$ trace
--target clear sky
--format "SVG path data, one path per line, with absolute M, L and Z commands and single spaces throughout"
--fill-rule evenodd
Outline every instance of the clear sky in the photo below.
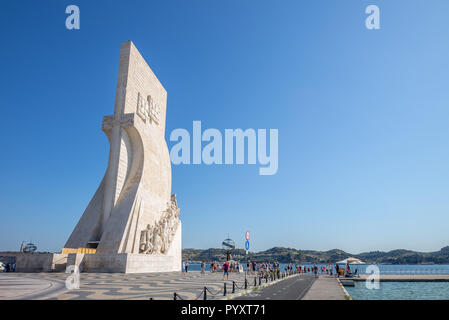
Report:
M 409 249 L 435 251 L 449 244 L 449 33 L 448 23 L 449 1 L 312 0 L 306 1 L 240 1 L 2 1 L 0 7 L 0 95 L 1 101 L 0 150 L 0 250 L 18 250 L 22 240 L 31 240 L 42 250 L 57 251 L 61 249 L 100 183 L 107 165 L 109 144 L 101 128 L 102 117 L 113 113 L 121 41 L 132 40 L 168 92 L 166 138 L 174 128 L 192 129 L 192 121 L 201 120 L 204 128 L 268 128 L 279 128 L 279 169 L 275 176 L 260 176 L 258 165 L 181 165 L 172 167 L 172 191 L 177 194 L 183 226 L 183 248 L 216 248 L 228 234 L 243 248 L 245 230 L 251 230 L 251 250 L 257 251 L 279 246 L 323 250 L 338 248 L 355 253 L 371 250 Z M 381 30 L 367 30 L 365 26 L 365 8 L 371 4 L 379 5 L 381 13 Z M 80 30 L 67 30 L 65 7 L 71 4 L 79 5 L 81 13 Z

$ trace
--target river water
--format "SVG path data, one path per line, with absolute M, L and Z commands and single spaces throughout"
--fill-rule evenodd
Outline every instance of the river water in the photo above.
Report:
M 355 287 L 345 287 L 349 294 L 356 300 L 449 300 L 449 282 L 380 282 L 380 288 L 371 290 L 365 287 L 365 282 L 355 282 Z

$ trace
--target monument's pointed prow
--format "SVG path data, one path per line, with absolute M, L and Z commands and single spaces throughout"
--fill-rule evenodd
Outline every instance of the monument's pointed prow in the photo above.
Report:
M 102 127 L 109 140 L 110 148 L 108 167 L 100 185 L 63 249 L 63 253 L 88 252 L 92 253 L 75 259 L 84 271 L 141 272 L 172 271 L 181 269 L 181 226 L 176 199 L 171 193 L 171 166 L 168 148 L 164 138 L 167 96 L 166 91 L 131 41 L 126 41 L 121 46 L 118 81 L 113 115 L 104 117 Z

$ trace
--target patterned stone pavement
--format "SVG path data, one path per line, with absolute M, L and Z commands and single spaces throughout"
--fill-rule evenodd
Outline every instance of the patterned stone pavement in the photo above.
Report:
M 183 299 L 202 299 L 202 292 L 205 285 L 214 295 L 207 293 L 207 299 L 224 299 L 223 292 L 224 282 L 226 282 L 227 290 L 228 295 L 232 292 L 232 281 L 235 281 L 237 285 L 243 288 L 245 276 L 245 273 L 230 273 L 229 280 L 223 281 L 222 273 L 215 273 L 207 272 L 203 275 L 198 271 L 191 271 L 186 274 L 181 272 L 167 273 L 130 274 L 108 273 L 80 273 L 80 289 L 72 290 L 67 290 L 52 297 L 50 299 L 65 300 L 116 299 L 125 300 L 130 299 L 134 300 L 143 299 L 173 299 L 174 291 Z M 12 273 L 10 274 L 3 274 L 13 276 L 17 278 L 24 277 L 31 279 L 35 282 L 39 280 L 56 283 L 63 283 L 69 274 L 63 273 L 35 273 L 29 274 Z M 248 284 L 254 285 L 254 275 L 248 275 Z M 34 291 L 32 299 L 39 299 L 39 294 Z M 14 288 L 14 281 L 10 281 L 10 286 Z M 42 296 L 47 298 L 47 293 L 42 292 Z M 236 289 L 236 293 L 243 292 L 241 289 Z M 21 298 L 28 298 L 22 294 Z M 14 299 L 14 296 L 8 297 Z
M 9 300 L 32 299 L 48 299 L 58 295 L 66 291 L 65 283 L 62 281 L 30 277 L 26 274 L 4 273 L 0 273 L 0 300 Z

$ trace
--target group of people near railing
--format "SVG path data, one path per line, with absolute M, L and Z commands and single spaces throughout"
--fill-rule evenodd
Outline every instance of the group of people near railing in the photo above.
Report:
M 243 267 L 239 262 L 231 261 L 227 261 L 220 263 L 216 261 L 214 261 L 209 264 L 208 263 L 209 268 L 209 272 L 215 273 L 214 272 L 226 271 L 231 273 L 234 272 L 243 272 Z M 205 273 L 207 265 L 205 261 L 201 261 L 201 273 Z
M 243 283 L 238 284 L 235 280 L 232 283 L 232 287 L 228 288 L 226 280 L 223 283 L 223 289 L 218 289 L 220 290 L 214 292 L 209 288 L 205 286 L 193 300 L 197 300 L 201 299 L 206 300 L 208 296 L 217 296 L 221 295 L 225 296 L 229 293 L 228 290 L 233 294 L 239 289 L 246 290 L 260 286 L 265 283 L 272 281 L 280 280 L 293 275 L 297 273 L 296 269 L 295 269 L 290 265 L 284 267 L 285 272 L 280 272 L 280 266 L 278 263 L 274 263 L 274 267 L 265 264 L 265 270 L 263 264 L 260 265 L 261 269 L 254 271 L 254 279 L 251 277 L 250 279 L 245 273 L 245 278 Z M 173 298 L 175 300 L 185 300 L 187 299 L 174 291 Z M 226 269 L 226 264 L 229 262 L 225 262 L 222 268 L 225 273 Z M 151 297 L 150 300 L 154 300 Z
M 307 274 L 307 273 L 316 275 L 320 274 L 324 274 L 333 275 L 333 269 L 332 265 L 320 266 L 319 268 L 316 264 L 314 265 L 305 265 L 290 263 L 284 265 L 283 270 L 278 262 L 268 263 L 267 262 L 257 263 L 254 261 L 248 261 L 247 265 L 247 269 L 249 274 L 257 274 L 262 276 L 266 273 L 272 273 L 276 274 L 282 271 L 288 274 Z
M 249 260 L 246 264 L 246 270 L 240 262 L 232 261 L 218 262 L 214 261 L 209 264 L 209 271 L 213 273 L 216 272 L 223 272 L 224 276 L 228 276 L 229 273 L 246 271 L 249 274 L 257 275 L 263 277 L 267 274 L 277 274 L 283 272 L 287 274 L 313 274 L 317 275 L 322 274 L 333 275 L 336 269 L 338 276 L 339 272 L 338 265 L 335 266 L 335 270 L 331 264 L 322 266 L 312 265 L 305 265 L 290 263 L 284 265 L 282 271 L 280 262 L 258 262 Z M 205 261 L 202 261 L 201 266 L 201 273 L 205 273 L 206 267 L 207 265 Z
M 266 262 L 258 263 L 257 262 L 253 260 L 254 261 L 248 261 L 247 264 L 247 269 L 248 274 L 253 274 L 257 275 L 261 277 L 265 277 L 268 274 L 272 274 L 276 275 L 280 273 L 281 271 L 281 267 L 279 263 L 277 262 L 270 263 Z

